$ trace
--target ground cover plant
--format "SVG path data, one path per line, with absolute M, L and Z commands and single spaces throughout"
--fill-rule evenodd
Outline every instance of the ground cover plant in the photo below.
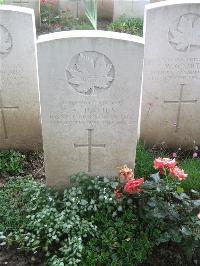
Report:
M 110 31 L 114 31 L 131 34 L 141 36 L 142 38 L 143 34 L 143 21 L 141 18 L 137 18 L 121 16 L 108 25 L 107 29 Z
M 65 189 L 63 194 L 46 187 L 42 183 L 26 177 L 10 178 L 0 189 L 0 198 L 1 202 L 0 211 L 0 241 L 2 247 L 16 247 L 22 251 L 31 252 L 31 258 L 45 257 L 43 264 L 50 265 L 138 265 L 153 265 L 152 258 L 158 259 L 154 254 L 161 253 L 160 257 L 165 257 L 166 261 L 161 265 L 168 265 L 170 255 L 172 260 L 177 265 L 193 265 L 193 261 L 199 262 L 198 254 L 200 239 L 200 198 L 199 191 L 192 190 L 186 195 L 182 185 L 188 177 L 186 173 L 178 167 L 175 159 L 157 158 L 152 165 L 153 155 L 140 144 L 137 150 L 136 171 L 140 177 L 134 177 L 133 171 L 126 166 L 119 169 L 119 176 L 112 179 L 101 177 L 92 178 L 82 173 L 71 178 L 72 186 Z M 154 173 L 150 178 L 147 172 Z M 146 161 L 148 171 L 144 167 Z

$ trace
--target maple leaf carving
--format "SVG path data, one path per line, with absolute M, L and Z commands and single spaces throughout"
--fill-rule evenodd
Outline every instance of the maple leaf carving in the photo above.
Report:
M 91 57 L 80 52 L 77 62 L 73 67 L 68 70 L 70 77 L 68 80 L 71 84 L 77 85 L 76 90 L 81 93 L 88 94 L 92 94 L 97 88 L 99 89 L 103 89 L 107 88 L 110 82 L 112 82 L 113 78 L 110 74 L 111 68 L 112 70 L 112 65 L 107 63 L 105 59 L 104 55 L 98 55 L 97 59 L 95 60 Z
M 180 17 L 178 24 L 176 29 L 170 29 L 170 41 L 176 45 L 176 50 L 182 51 L 186 51 L 187 50 L 192 46 L 200 46 L 200 35 L 199 31 L 200 23 L 200 18 L 198 15 L 192 14 L 187 14 Z

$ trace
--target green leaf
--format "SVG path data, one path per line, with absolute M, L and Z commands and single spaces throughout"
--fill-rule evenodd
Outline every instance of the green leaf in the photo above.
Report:
M 181 187 L 179 186 L 178 185 L 176 190 L 178 194 L 179 192 L 179 194 L 184 192 L 184 189 Z

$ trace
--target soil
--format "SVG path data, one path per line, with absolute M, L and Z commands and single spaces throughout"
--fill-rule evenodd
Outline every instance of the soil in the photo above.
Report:
M 43 152 L 33 152 L 29 153 L 25 153 L 26 160 L 25 160 L 23 168 L 23 172 L 22 176 L 29 176 L 29 175 L 33 176 L 34 179 L 39 180 L 43 182 L 45 182 L 45 174 L 44 163 L 44 159 Z
M 1 247 L 0 250 L 0 266 L 35 266 L 35 265 L 39 266 L 43 266 L 45 264 L 43 263 L 42 263 L 40 258 L 37 258 L 29 254 L 23 254 L 19 252 L 15 249 L 6 249 Z

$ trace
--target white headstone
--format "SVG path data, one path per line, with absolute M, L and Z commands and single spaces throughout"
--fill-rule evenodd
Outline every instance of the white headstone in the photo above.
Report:
M 149 4 L 149 0 L 114 0 L 114 19 L 116 19 L 121 16 L 123 15 L 127 17 L 138 17 L 143 18 L 144 16 L 144 9 L 146 4 Z
M 199 86 L 200 82 L 200 1 L 191 0 L 193 1 L 172 1 L 168 2 L 166 1 L 147 6 L 146 14 L 145 33 L 145 49 L 144 64 L 143 87 L 142 115 L 141 136 L 147 143 L 152 145 L 163 142 L 172 147 L 185 146 L 192 148 L 194 141 L 200 144 L 200 122 L 199 118 L 200 100 L 200 90 Z
M 9 5 L 21 6 L 22 7 L 30 8 L 34 9 L 36 25 L 39 27 L 40 25 L 40 1 L 38 0 L 4 0 L 4 4 Z
M 0 8 L 0 149 L 14 148 L 27 150 L 30 149 L 37 149 L 41 147 L 41 128 L 39 106 L 38 77 L 37 72 L 36 47 L 35 44 L 36 40 L 36 36 L 34 24 L 34 14 L 31 9 L 2 5 Z
M 138 119 L 140 107 L 141 83 L 141 78 L 143 55 L 143 42 L 141 38 L 125 34 L 99 31 L 70 31 L 41 36 L 38 42 L 39 74 L 40 78 L 41 102 L 44 147 L 47 182 L 51 185 L 60 187 L 68 182 L 68 177 L 81 171 L 92 175 L 115 176 L 118 167 L 124 164 L 134 167 L 135 152 L 138 135 Z

